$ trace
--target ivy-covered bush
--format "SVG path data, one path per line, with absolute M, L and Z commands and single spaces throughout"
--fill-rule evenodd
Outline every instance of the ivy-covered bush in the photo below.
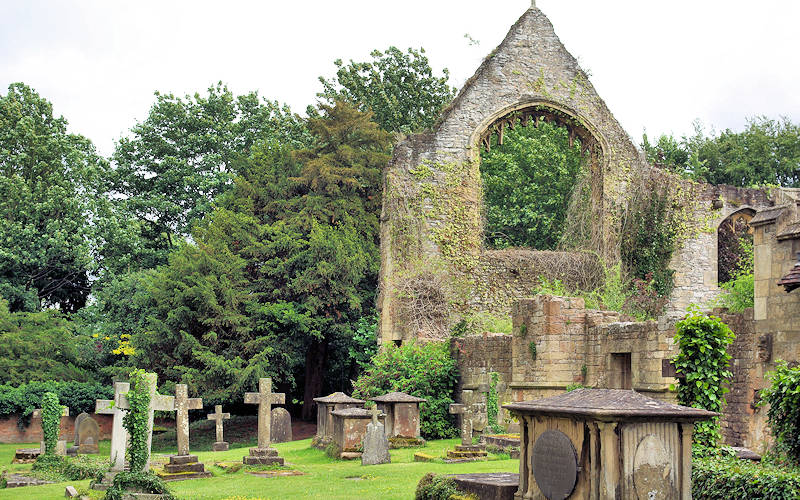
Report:
M 723 395 L 729 390 L 724 386 L 731 376 L 728 366 L 731 356 L 727 353 L 727 349 L 734 339 L 734 335 L 730 328 L 718 317 L 702 313 L 697 306 L 691 305 L 686 317 L 676 324 L 676 333 L 674 339 L 679 348 L 679 352 L 673 360 L 678 373 L 683 375 L 678 387 L 678 401 L 684 405 L 716 412 L 721 410 L 723 402 Z M 705 449 L 717 447 L 721 439 L 718 416 L 711 420 L 695 423 L 694 443 L 701 452 Z
M 51 392 L 48 392 L 43 395 L 41 403 L 41 415 L 43 438 L 45 445 L 45 455 L 50 455 L 55 454 L 60 428 L 60 422 L 62 414 L 62 407 L 56 394 Z
M 756 500 L 760 499 L 779 500 L 800 500 L 800 471 L 787 469 L 768 464 L 759 463 L 733 458 L 703 457 L 694 457 L 692 464 L 692 495 L 695 500 L 720 500 L 741 499 Z
M 112 484 L 106 492 L 105 499 L 110 500 L 123 500 L 126 491 L 134 491 L 142 493 L 159 494 L 166 500 L 174 500 L 175 498 L 168 490 L 164 481 L 156 475 L 150 472 L 141 472 L 123 471 L 116 475 Z
M 417 486 L 415 493 L 415 500 L 451 500 L 454 498 L 462 498 L 463 494 L 457 487 L 455 482 L 452 477 L 441 475 L 437 475 L 433 473 L 427 473 L 420 481 Z
M 372 359 L 371 365 L 358 379 L 354 384 L 353 397 L 367 399 L 395 391 L 403 392 L 428 400 L 420 406 L 421 434 L 427 439 L 437 439 L 453 437 L 459 434 L 454 424 L 453 416 L 448 413 L 449 405 L 454 402 L 453 396 L 456 386 L 458 374 L 456 363 L 451 355 L 447 343 L 431 343 L 409 342 L 400 347 L 390 344 L 381 349 Z
M 768 419 L 775 442 L 776 451 L 796 464 L 800 464 L 800 367 L 790 368 L 785 361 L 779 361 L 774 371 L 767 374 L 767 378 L 772 385 L 762 391 L 762 402 L 770 405 L 768 412 Z
M 60 402 L 70 409 L 71 414 L 75 415 L 84 412 L 94 412 L 96 399 L 111 399 L 113 395 L 113 389 L 110 384 L 105 385 L 93 382 L 32 382 L 15 387 L 10 385 L 0 385 L 0 419 L 15 414 L 21 415 L 20 426 L 29 424 L 31 412 L 39 406 L 43 396 L 47 392 L 51 392 L 57 395 Z

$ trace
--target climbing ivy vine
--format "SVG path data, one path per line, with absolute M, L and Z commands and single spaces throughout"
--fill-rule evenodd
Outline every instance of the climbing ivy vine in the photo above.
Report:
M 123 425 L 129 434 L 128 459 L 130 463 L 130 470 L 135 472 L 144 470 L 148 461 L 150 451 L 148 447 L 148 422 L 150 403 L 150 392 L 144 370 L 138 369 L 130 372 L 130 389 L 127 395 L 130 408 L 123 418 Z
M 499 378 L 499 374 L 496 372 L 491 372 L 490 375 L 489 391 L 487 395 L 487 419 L 490 429 L 495 433 L 499 433 L 503 431 L 503 429 L 498 423 L 498 415 L 499 411 L 497 387 Z
M 673 360 L 678 373 L 683 375 L 678 387 L 678 401 L 684 405 L 720 413 L 723 402 L 723 396 L 728 390 L 725 384 L 733 374 L 727 369 L 731 357 L 726 350 L 735 338 L 730 328 L 718 317 L 702 313 L 696 305 L 690 305 L 686 318 L 676 323 L 676 333 L 674 339 L 679 348 L 679 352 Z M 694 441 L 697 450 L 701 455 L 718 447 L 721 437 L 718 416 L 710 420 L 696 423 Z
M 56 453 L 56 448 L 59 435 L 60 421 L 62 413 L 62 407 L 59 402 L 58 396 L 52 392 L 46 392 L 42 398 L 42 405 L 41 414 L 43 435 L 45 444 L 45 455 L 52 455 Z

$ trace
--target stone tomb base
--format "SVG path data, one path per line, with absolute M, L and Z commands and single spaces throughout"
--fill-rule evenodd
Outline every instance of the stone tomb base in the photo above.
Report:
M 447 450 L 447 458 L 445 462 L 450 463 L 472 461 L 487 460 L 487 453 L 484 445 L 456 445 L 454 450 Z
M 216 452 L 227 451 L 229 450 L 229 444 L 230 443 L 222 441 L 224 442 L 216 442 L 212 444 L 212 451 Z
M 278 456 L 277 450 L 273 448 L 250 448 L 249 452 L 250 456 L 243 457 L 243 463 L 246 465 L 274 465 L 272 464 L 284 465 L 284 459 Z
M 16 463 L 21 464 L 31 463 L 35 462 L 38 457 L 42 452 L 40 448 L 28 448 L 24 449 L 18 449 L 15 451 L 15 455 L 13 459 L 12 458 L 12 463 Z
M 459 490 L 472 494 L 482 500 L 513 500 L 516 492 L 519 486 L 519 473 L 480 473 L 478 474 L 464 474 L 451 476 L 454 480 Z
M 204 464 L 198 462 L 197 456 L 193 455 L 171 455 L 168 463 L 164 465 L 163 473 L 159 472 L 158 474 L 164 481 L 172 481 L 211 477 L 211 473 L 205 471 Z

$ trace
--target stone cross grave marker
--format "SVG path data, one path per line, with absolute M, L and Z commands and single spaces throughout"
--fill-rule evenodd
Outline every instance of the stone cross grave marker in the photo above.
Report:
M 461 415 L 461 432 L 462 446 L 472 446 L 473 422 L 476 413 L 482 411 L 485 406 L 483 403 L 461 404 L 455 403 L 450 405 L 449 409 L 449 413 L 454 414 Z M 472 391 L 463 391 L 467 393 Z
M 228 448 L 228 443 L 224 441 L 223 430 L 223 420 L 230 419 L 230 413 L 222 413 L 222 405 L 215 405 L 215 412 L 207 415 L 207 420 L 215 420 L 216 434 L 216 441 L 212 446 L 213 451 L 226 451 Z
M 110 455 L 111 461 L 111 471 L 122 471 L 124 468 L 125 456 L 125 449 L 127 445 L 128 437 L 128 432 L 123 426 L 122 421 L 125 411 L 119 407 L 120 396 L 130 390 L 130 384 L 125 382 L 116 382 L 114 385 L 114 400 L 96 400 L 95 414 L 109 414 L 113 415 L 112 426 L 111 451 Z
M 144 376 L 150 395 L 150 407 L 148 413 L 147 445 L 148 459 L 142 471 L 131 471 L 134 472 L 145 472 L 149 470 L 150 461 L 149 458 L 152 441 L 152 435 L 154 416 L 154 411 L 175 411 L 175 398 L 172 396 L 162 395 L 157 393 L 157 377 L 155 373 L 145 373 Z M 130 410 L 130 405 L 126 394 L 119 394 L 119 402 L 115 405 L 124 410 Z
M 271 406 L 274 404 L 285 404 L 285 394 L 272 392 L 272 378 L 261 378 L 259 381 L 259 393 L 245 393 L 245 404 L 255 404 L 259 405 L 258 416 L 258 449 L 266 449 L 270 447 L 271 433 Z
M 372 420 L 372 424 L 376 426 L 377 427 L 379 420 L 380 411 L 378 410 L 377 405 L 375 405 L 370 409 Z
M 176 411 L 177 446 L 178 450 L 177 455 L 182 456 L 189 455 L 189 425 L 188 410 L 195 409 L 202 409 L 202 398 L 188 398 L 188 386 L 185 384 L 176 384 L 175 388 L 174 411 Z

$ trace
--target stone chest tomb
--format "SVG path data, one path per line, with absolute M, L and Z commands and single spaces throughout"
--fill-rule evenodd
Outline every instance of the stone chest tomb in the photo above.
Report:
M 353 459 L 361 457 L 362 443 L 367 431 L 367 427 L 372 418 L 372 413 L 364 408 L 345 408 L 347 409 L 336 410 L 332 412 L 333 422 L 333 434 L 332 439 L 334 444 L 336 445 L 338 458 Z M 377 417 L 379 421 L 385 421 L 385 414 L 381 413 Z
M 317 404 L 317 431 L 314 439 L 312 445 L 323 449 L 333 439 L 333 428 L 334 422 L 333 412 L 337 410 L 341 410 L 349 408 L 361 408 L 366 404 L 364 400 L 353 398 L 341 392 L 336 392 L 324 397 L 314 398 L 314 400 Z
M 392 438 L 396 437 L 417 439 L 421 438 L 420 427 L 420 403 L 425 402 L 427 400 L 399 392 L 393 392 L 371 399 L 376 403 L 379 410 L 386 414 L 386 419 L 385 428 L 387 437 Z
M 681 500 L 691 498 L 691 453 L 693 426 L 695 422 L 713 417 L 715 413 L 654 400 L 632 391 L 612 389 L 582 389 L 539 400 L 515 403 L 503 406 L 521 419 L 520 485 L 514 499 L 595 499 L 618 498 L 652 500 L 658 499 Z

